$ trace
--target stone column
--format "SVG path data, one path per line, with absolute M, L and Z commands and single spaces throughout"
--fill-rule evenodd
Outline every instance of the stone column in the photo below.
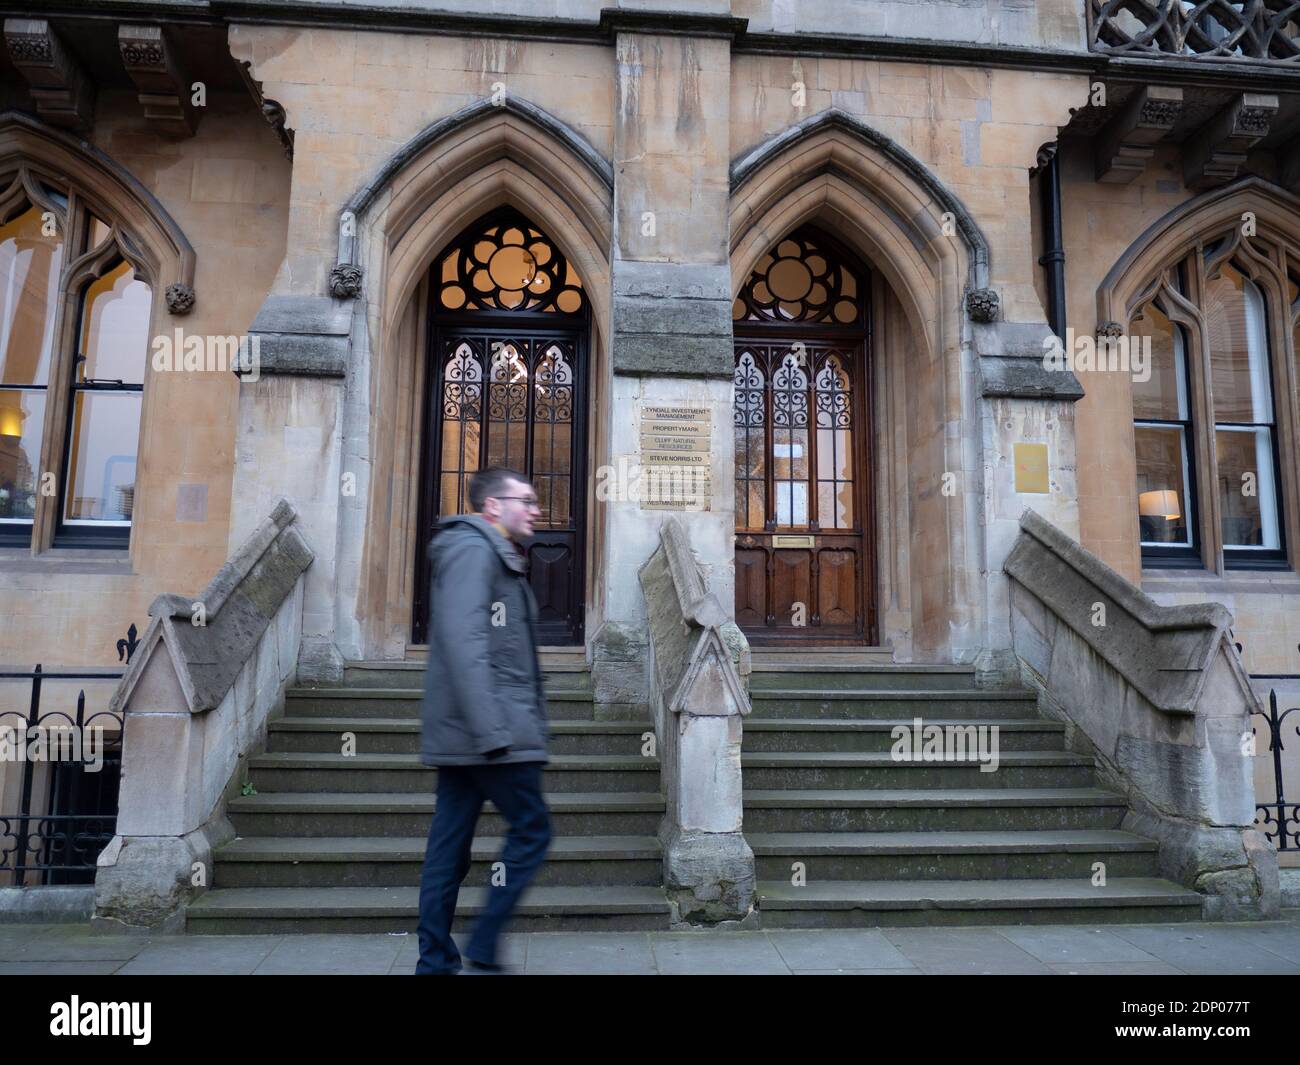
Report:
M 640 418 L 645 407 L 655 405 L 703 407 L 711 411 L 711 495 L 706 509 L 680 514 L 713 588 L 728 614 L 733 611 L 734 451 L 732 427 L 732 344 L 727 224 L 729 145 L 729 97 L 731 18 L 706 16 L 657 17 L 652 25 L 635 12 L 618 10 L 604 15 L 615 36 L 617 67 L 614 122 L 615 218 L 611 336 L 613 391 L 610 407 L 612 468 L 633 475 L 640 463 Z M 593 639 L 593 674 L 601 702 L 645 702 L 646 608 L 635 574 L 658 546 L 660 524 L 672 512 L 646 508 L 642 502 L 617 493 L 602 504 L 609 507 L 605 622 Z M 629 479 L 615 476 L 616 488 Z M 677 32 L 665 33 L 666 20 Z

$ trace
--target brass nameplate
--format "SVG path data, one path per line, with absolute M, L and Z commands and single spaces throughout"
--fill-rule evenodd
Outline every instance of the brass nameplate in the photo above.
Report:
M 1048 449 L 1046 444 L 1038 443 L 1015 443 L 1014 448 L 1014 473 L 1015 491 L 1021 493 L 1050 494 L 1049 476 Z
M 712 412 L 710 407 L 695 404 L 667 405 L 646 404 L 639 409 L 640 510 L 707 511 L 711 509 L 712 490 L 711 479 Z
M 811 535 L 774 535 L 772 539 L 773 548 L 815 548 L 815 537 Z

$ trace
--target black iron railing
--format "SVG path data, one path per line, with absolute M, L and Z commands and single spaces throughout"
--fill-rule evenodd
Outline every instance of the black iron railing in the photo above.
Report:
M 1258 803 L 1255 824 L 1278 851 L 1300 850 L 1300 795 L 1295 795 L 1288 799 L 1285 792 L 1283 754 L 1285 750 L 1282 734 L 1284 723 L 1289 715 L 1300 710 L 1298 706 L 1279 711 L 1277 689 L 1270 689 L 1267 710 L 1256 715 L 1264 719 L 1269 735 L 1269 751 L 1272 755 L 1274 778 L 1274 800 Z M 1300 738 L 1300 718 L 1295 723 L 1296 736 Z M 1293 679 L 1279 677 L 1275 679 Z
M 101 710 L 86 717 L 84 688 L 79 692 L 74 713 L 61 710 L 41 711 L 42 685 L 51 680 L 117 680 L 122 671 L 91 673 L 46 673 L 39 663 L 32 672 L 0 673 L 0 681 L 31 680 L 29 710 L 0 710 L 0 726 L 6 743 L 15 753 L 22 752 L 21 792 L 17 814 L 0 813 L 0 874 L 11 873 L 13 886 L 25 886 L 33 873 L 42 885 L 93 882 L 97 856 L 116 834 L 123 715 Z M 90 729 L 98 729 L 97 771 L 89 771 L 84 757 Z M 39 812 L 33 812 L 37 765 L 49 765 L 50 771 L 42 776 Z M 62 756 L 74 752 L 83 756 L 74 760 Z M 31 757 L 34 749 L 41 750 L 41 758 Z

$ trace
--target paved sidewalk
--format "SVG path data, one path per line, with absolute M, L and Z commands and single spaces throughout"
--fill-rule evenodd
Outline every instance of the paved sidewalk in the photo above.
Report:
M 1261 923 L 1006 927 L 730 932 L 533 933 L 505 935 L 503 960 L 529 974 L 1121 974 L 1125 975 L 1300 974 L 1300 911 L 1292 910 L 1279 921 Z M 0 924 L 0 974 L 412 974 L 418 954 L 416 935 L 138 936 L 94 934 L 83 924 L 45 925 Z

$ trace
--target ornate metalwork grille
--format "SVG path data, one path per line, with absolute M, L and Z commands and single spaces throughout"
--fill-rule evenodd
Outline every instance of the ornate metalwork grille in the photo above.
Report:
M 442 311 L 533 311 L 564 315 L 584 315 L 587 303 L 578 275 L 550 238 L 512 209 L 490 216 L 464 235 L 442 258 L 437 269 L 437 304 Z
M 1300 60 L 1300 5 L 1293 0 L 1126 0 L 1089 0 L 1090 47 L 1095 51 L 1117 54 L 1178 56 L 1197 59 L 1245 59 L 1287 63 Z
M 585 349 L 589 307 L 579 276 L 551 238 L 512 208 L 502 208 L 471 225 L 433 264 L 430 271 L 429 384 L 416 598 L 413 632 L 416 643 L 424 639 L 427 619 L 427 571 L 423 549 L 440 517 L 469 511 L 467 484 L 474 472 L 489 466 L 507 466 L 529 475 L 543 511 L 526 552 L 546 643 L 580 642 L 582 633 L 585 424 Z
M 735 358 L 733 419 L 735 439 L 737 619 L 752 637 L 771 640 L 824 639 L 857 642 L 874 626 L 874 612 L 867 589 L 871 560 L 868 484 L 869 442 L 866 426 L 868 382 L 869 276 L 831 236 L 807 225 L 786 236 L 761 258 L 734 301 Z

